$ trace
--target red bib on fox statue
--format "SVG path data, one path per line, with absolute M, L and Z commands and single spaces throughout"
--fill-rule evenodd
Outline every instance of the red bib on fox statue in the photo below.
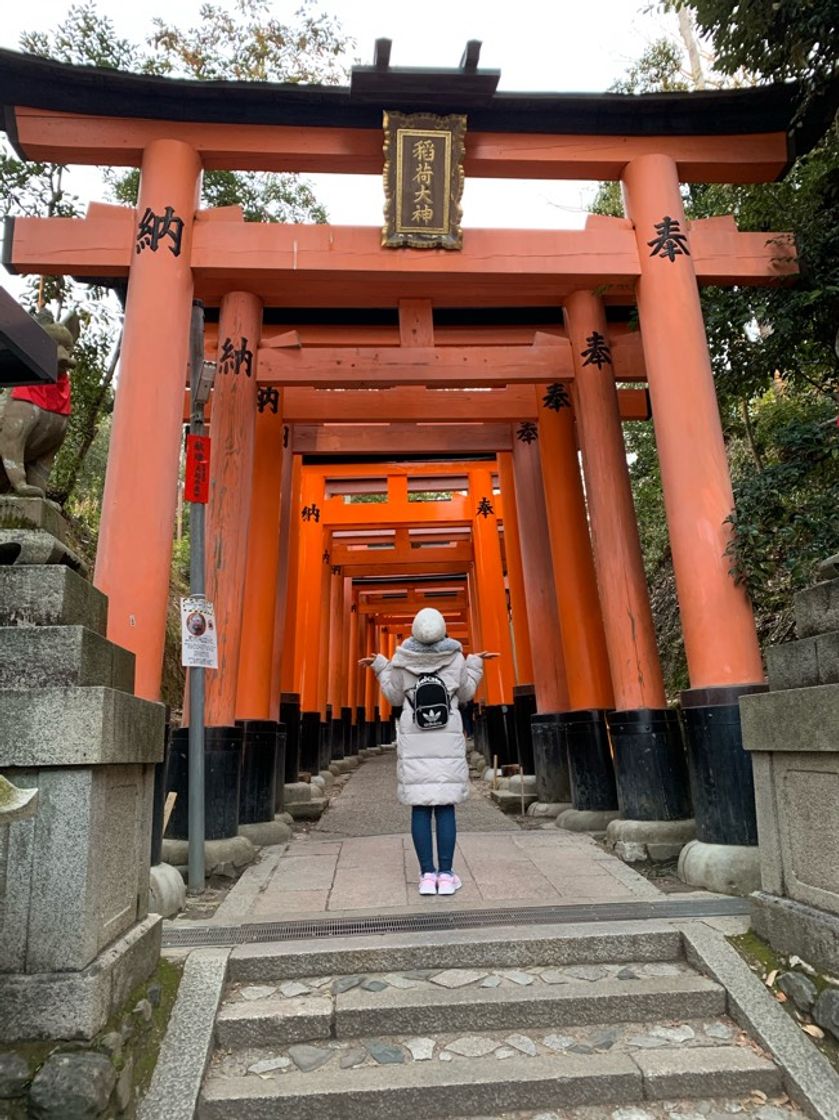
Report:
M 71 391 L 68 373 L 76 364 L 70 353 L 79 335 L 79 319 L 75 312 L 57 324 L 49 312 L 40 312 L 36 317 L 42 326 L 58 345 L 58 378 L 54 385 L 23 387 L 13 389 L 0 415 L 0 493 L 11 492 L 22 497 L 44 497 L 53 461 L 65 437 L 71 411 Z

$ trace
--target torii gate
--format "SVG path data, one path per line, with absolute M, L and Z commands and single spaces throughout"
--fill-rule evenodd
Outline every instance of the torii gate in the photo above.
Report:
M 300 491 L 299 457 L 282 454 L 283 413 L 257 410 L 257 390 L 335 388 L 437 386 L 453 389 L 528 386 L 536 399 L 539 444 L 516 443 L 509 464 L 521 499 L 541 467 L 542 485 L 532 491 L 544 502 L 566 676 L 555 688 L 559 709 L 602 711 L 622 702 L 653 710 L 665 702 L 659 680 L 635 671 L 648 658 L 619 622 L 622 613 L 635 621 L 647 610 L 625 470 L 615 380 L 627 341 L 609 333 L 607 306 L 635 303 L 658 450 L 691 685 L 681 701 L 693 710 L 734 703 L 739 692 L 761 686 L 763 672 L 750 605 L 730 575 L 725 554 L 733 502 L 697 285 L 769 284 L 795 276 L 792 239 L 781 233 L 742 233 L 728 216 L 687 223 L 679 182 L 760 182 L 782 176 L 790 160 L 797 91 L 789 86 L 653 96 L 497 94 L 497 73 L 477 71 L 400 72 L 381 65 L 355 68 L 349 90 L 231 83 L 216 85 L 98 71 L 92 84 L 83 69 L 0 51 L 0 95 L 12 140 L 24 158 L 142 168 L 137 209 L 92 205 L 85 219 L 15 219 L 7 227 L 3 261 L 13 272 L 70 274 L 128 288 L 122 353 L 95 580 L 110 598 L 109 636 L 136 652 L 139 694 L 156 697 L 161 667 L 191 299 L 219 307 L 220 382 L 215 391 L 213 430 L 222 443 L 235 431 L 236 460 L 215 467 L 217 543 L 248 537 L 253 456 L 284 481 L 259 500 L 258 534 L 274 536 L 282 497 L 279 580 L 274 634 L 282 633 L 286 603 L 308 612 L 309 595 L 291 599 L 298 525 L 290 497 Z M 381 109 L 425 109 L 443 106 L 469 114 L 467 176 L 619 179 L 624 190 L 625 219 L 592 217 L 581 231 L 467 230 L 461 251 L 384 250 L 376 229 L 248 223 L 236 209 L 197 209 L 202 168 L 371 173 L 381 170 Z M 399 346 L 371 337 L 312 346 L 291 329 L 272 339 L 263 328 L 263 308 L 390 309 L 402 303 Z M 434 312 L 477 305 L 484 308 L 565 308 L 565 332 L 536 331 L 513 342 L 437 337 Z M 251 577 L 264 540 L 252 536 L 249 552 L 215 574 L 244 589 L 246 615 L 259 607 Z M 579 472 L 572 399 L 582 448 L 598 571 L 595 579 Z M 609 362 L 588 359 L 594 339 L 605 341 Z M 796 128 L 800 148 L 814 132 L 806 119 Z M 284 672 L 273 657 L 271 696 Z M 235 377 L 245 359 L 253 377 Z M 245 484 L 222 499 L 231 481 Z M 519 500 L 520 529 L 529 512 Z

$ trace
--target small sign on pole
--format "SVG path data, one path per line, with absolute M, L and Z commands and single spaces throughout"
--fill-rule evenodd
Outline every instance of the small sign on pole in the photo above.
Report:
M 181 599 L 182 665 L 189 668 L 218 669 L 218 646 L 213 604 L 200 594 Z
M 187 434 L 186 442 L 185 499 L 192 503 L 206 504 L 209 498 L 210 458 L 210 437 L 206 435 Z

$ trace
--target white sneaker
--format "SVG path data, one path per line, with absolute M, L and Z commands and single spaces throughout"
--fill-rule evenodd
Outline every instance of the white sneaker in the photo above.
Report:
M 419 895 L 435 895 L 437 892 L 437 885 L 438 881 L 436 873 L 432 872 L 430 873 L 424 873 L 421 877 L 419 884 Z
M 456 874 L 452 873 L 440 873 L 437 879 L 437 893 L 440 895 L 452 895 L 462 887 L 462 882 Z

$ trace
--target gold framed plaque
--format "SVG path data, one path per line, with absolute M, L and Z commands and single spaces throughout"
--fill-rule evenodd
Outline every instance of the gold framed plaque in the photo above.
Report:
M 385 222 L 382 233 L 382 246 L 390 248 L 441 248 L 454 250 L 462 248 L 461 203 L 464 179 L 463 162 L 465 145 L 466 117 L 462 115 L 404 114 L 396 112 L 384 112 L 384 166 Z

